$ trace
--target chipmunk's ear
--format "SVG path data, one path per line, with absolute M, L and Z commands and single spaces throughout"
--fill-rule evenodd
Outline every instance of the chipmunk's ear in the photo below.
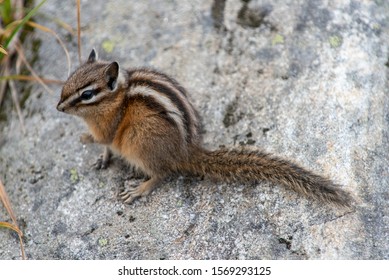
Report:
M 89 63 L 93 63 L 93 62 L 97 61 L 98 57 L 97 53 L 95 49 L 92 49 L 92 50 L 88 58 L 87 62 Z
M 119 74 L 119 64 L 116 62 L 111 62 L 106 68 L 104 73 L 108 88 L 112 91 L 116 89 L 117 85 L 118 78 Z

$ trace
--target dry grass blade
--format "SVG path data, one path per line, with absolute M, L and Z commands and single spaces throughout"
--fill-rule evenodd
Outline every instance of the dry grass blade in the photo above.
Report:
M 21 71 L 20 71 L 23 60 L 22 59 L 20 56 L 21 55 L 17 55 L 16 57 L 15 66 L 16 73 L 21 73 Z M 15 51 L 17 54 L 17 47 L 20 43 L 18 39 L 15 44 Z
M 5 227 L 13 230 L 18 233 L 21 250 L 22 258 L 22 259 L 26 259 L 24 247 L 22 237 L 23 237 L 23 233 L 22 232 L 17 225 L 16 218 L 12 209 L 8 196 L 5 191 L 4 185 L 3 185 L 1 179 L 0 181 L 0 199 L 11 218 L 14 224 L 12 224 L 5 222 L 0 222 L 0 227 Z
M 55 32 L 49 28 L 46 27 L 34 22 L 29 21 L 27 24 L 34 28 L 35 28 L 44 32 L 46 32 L 54 36 L 56 36 L 55 37 L 61 46 L 65 53 L 67 59 L 68 69 L 68 76 L 70 75 L 71 67 L 71 61 L 69 53 L 65 45 L 56 32 Z
M 17 92 L 15 84 L 13 80 L 9 80 L 9 84 L 13 101 L 17 112 L 20 124 L 23 134 L 26 134 L 26 129 L 24 123 L 24 119 L 21 110 L 19 102 L 17 95 Z
M 77 0 L 77 27 L 78 45 L 78 50 L 79 62 L 81 65 L 81 15 L 80 13 L 81 9 L 80 4 L 80 0 Z
M 3 77 L 5 72 L 6 67 L 8 67 L 8 61 L 6 61 L 2 64 L 6 64 L 3 66 L 5 67 L 0 69 L 0 106 L 1 106 L 3 99 L 5 95 L 6 86 L 7 84 L 5 80 L 3 81 L 2 82 L 1 77 Z
M 18 234 L 20 246 L 22 258 L 24 260 L 26 259 L 24 247 L 23 242 L 23 234 L 21 230 L 16 226 L 12 224 L 5 222 L 0 222 L 0 227 L 8 228 L 15 231 Z
M 6 195 L 4 184 L 3 186 L 1 179 L 0 181 L 0 199 L 2 202 L 4 206 L 8 213 L 15 225 L 17 224 L 16 221 L 16 216 L 15 216 L 13 211 L 7 194 Z
M 23 236 L 23 234 L 21 230 L 16 226 L 13 224 L 6 222 L 1 222 L 0 220 L 0 227 L 7 228 L 8 228 L 14 231 L 19 235 Z
M 53 21 L 59 25 L 61 27 L 67 31 L 73 36 L 75 35 L 75 31 L 74 30 L 71 26 L 60 19 L 56 18 L 54 18 Z
M 22 23 L 22 19 L 17 20 L 15 19 L 12 23 L 8 24 L 4 30 L 2 30 L 2 34 L 3 38 L 8 38 L 12 35 L 14 30 L 18 28 L 21 24 Z M 12 43 L 11 45 L 12 39 L 8 45 L 7 46 L 7 41 L 5 45 L 3 45 L 3 48 L 12 49 Z M 18 33 L 15 33 L 13 38 L 19 38 Z
M 17 95 L 17 92 L 14 80 L 10 79 L 9 81 L 8 79 L 8 84 L 11 91 L 11 95 L 17 112 L 20 124 L 23 134 L 26 134 L 26 128 L 25 130 L 24 119 L 21 110 L 19 102 Z M 9 69 L 6 68 L 5 71 L 5 73 L 8 77 L 9 75 Z
M 19 75 L 11 75 L 7 76 L 3 75 L 4 76 L 0 76 L 0 81 L 10 80 L 14 80 L 27 81 L 37 82 L 36 78 L 32 77 L 33 76 Z M 48 79 L 40 77 L 39 78 L 40 80 L 46 84 L 54 84 L 61 85 L 65 82 L 64 81 L 52 79 Z
M 5 55 L 7 55 L 8 54 L 6 50 L 0 45 L 0 52 L 4 54 Z
M 23 260 L 27 259 L 26 258 L 24 247 L 23 242 L 23 235 L 19 235 L 18 233 L 20 245 L 22 257 Z

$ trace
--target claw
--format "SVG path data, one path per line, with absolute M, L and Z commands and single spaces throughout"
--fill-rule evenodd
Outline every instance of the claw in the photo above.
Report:
M 128 190 L 128 194 L 136 196 L 140 196 L 142 193 L 140 189 L 139 191 L 139 187 L 135 187 L 137 188 L 132 188 Z
M 102 169 L 102 159 L 101 157 L 97 159 L 97 161 L 92 165 L 96 168 L 95 169 L 99 170 Z
M 137 186 L 127 186 L 124 191 L 120 192 L 119 196 L 122 201 L 127 204 L 131 204 L 136 198 L 140 197 L 144 197 L 148 195 L 158 184 L 162 179 L 159 177 L 154 177 L 144 182 Z
M 121 191 L 123 192 L 119 193 L 120 198 L 121 197 L 125 196 L 128 192 L 126 191 Z
M 131 204 L 138 196 L 134 195 L 131 193 L 127 191 L 126 191 L 124 192 L 123 192 L 119 195 L 121 200 L 125 203 L 127 204 Z
M 105 169 L 108 167 L 110 159 L 112 154 L 111 150 L 107 147 L 105 147 L 104 152 L 104 153 L 100 155 L 100 156 L 96 162 L 96 163 L 92 165 L 98 170 Z
M 121 193 L 120 192 L 119 196 L 121 200 L 125 200 L 131 196 L 131 194 L 126 191 L 125 191 Z
M 129 194 L 127 194 L 122 196 L 119 198 L 123 201 L 127 201 L 126 200 L 131 197 L 131 195 Z
M 136 197 L 130 196 L 128 199 L 124 200 L 124 203 L 129 204 L 131 204 L 134 200 Z
M 142 192 L 140 186 L 135 186 L 137 187 L 128 187 L 128 189 L 120 193 L 119 196 L 122 201 L 124 201 L 124 203 L 129 204 L 136 198 L 142 196 Z

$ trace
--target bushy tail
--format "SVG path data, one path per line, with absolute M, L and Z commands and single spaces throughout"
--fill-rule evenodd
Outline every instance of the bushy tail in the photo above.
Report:
M 186 165 L 186 171 L 194 175 L 208 176 L 215 179 L 223 181 L 248 182 L 267 181 L 285 186 L 292 189 L 296 192 L 323 202 L 334 204 L 344 207 L 351 207 L 353 199 L 349 193 L 341 189 L 340 186 L 327 179 L 315 174 L 287 161 L 257 150 L 235 149 L 230 150 L 224 149 L 213 151 L 209 151 L 202 149 L 196 149 L 192 157 Z

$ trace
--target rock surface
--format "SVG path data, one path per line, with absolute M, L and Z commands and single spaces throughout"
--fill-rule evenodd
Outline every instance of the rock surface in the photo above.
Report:
M 85 126 L 80 120 L 56 111 L 60 87 L 51 87 L 56 93 L 51 95 L 35 85 L 23 109 L 27 131 L 23 136 L 15 113 L 5 122 L 0 123 L 0 174 L 25 235 L 26 251 L 29 259 L 389 259 L 389 126 L 388 46 L 389 38 L 389 2 L 380 0 L 372 1 L 339 0 L 264 1 L 157 1 L 99 0 L 82 2 L 82 48 L 84 60 L 92 47 L 96 47 L 101 57 L 107 60 L 117 60 L 124 66 L 151 66 L 172 75 L 186 87 L 203 118 L 204 128 L 204 143 L 208 147 L 251 145 L 290 159 L 345 186 L 358 200 L 358 207 L 352 212 L 336 209 L 301 197 L 289 190 L 267 183 L 253 185 L 221 184 L 194 178 L 175 177 L 170 179 L 148 197 L 126 206 L 117 199 L 117 191 L 126 183 L 135 181 L 128 167 L 119 159 L 115 159 L 108 170 L 96 171 L 92 166 L 100 152 L 100 146 L 82 146 L 78 139 Z M 41 42 L 35 67 L 44 77 L 65 80 L 67 73 L 65 56 L 53 37 L 36 31 L 32 38 Z M 76 27 L 75 8 L 65 1 L 47 1 L 37 21 L 55 30 L 66 42 L 75 68 L 78 64 L 76 38 L 55 23 L 55 17 Z M 0 229 L 0 259 L 20 258 L 18 239 L 6 229 Z M 5 209 L 0 208 L 1 221 L 6 219 Z

